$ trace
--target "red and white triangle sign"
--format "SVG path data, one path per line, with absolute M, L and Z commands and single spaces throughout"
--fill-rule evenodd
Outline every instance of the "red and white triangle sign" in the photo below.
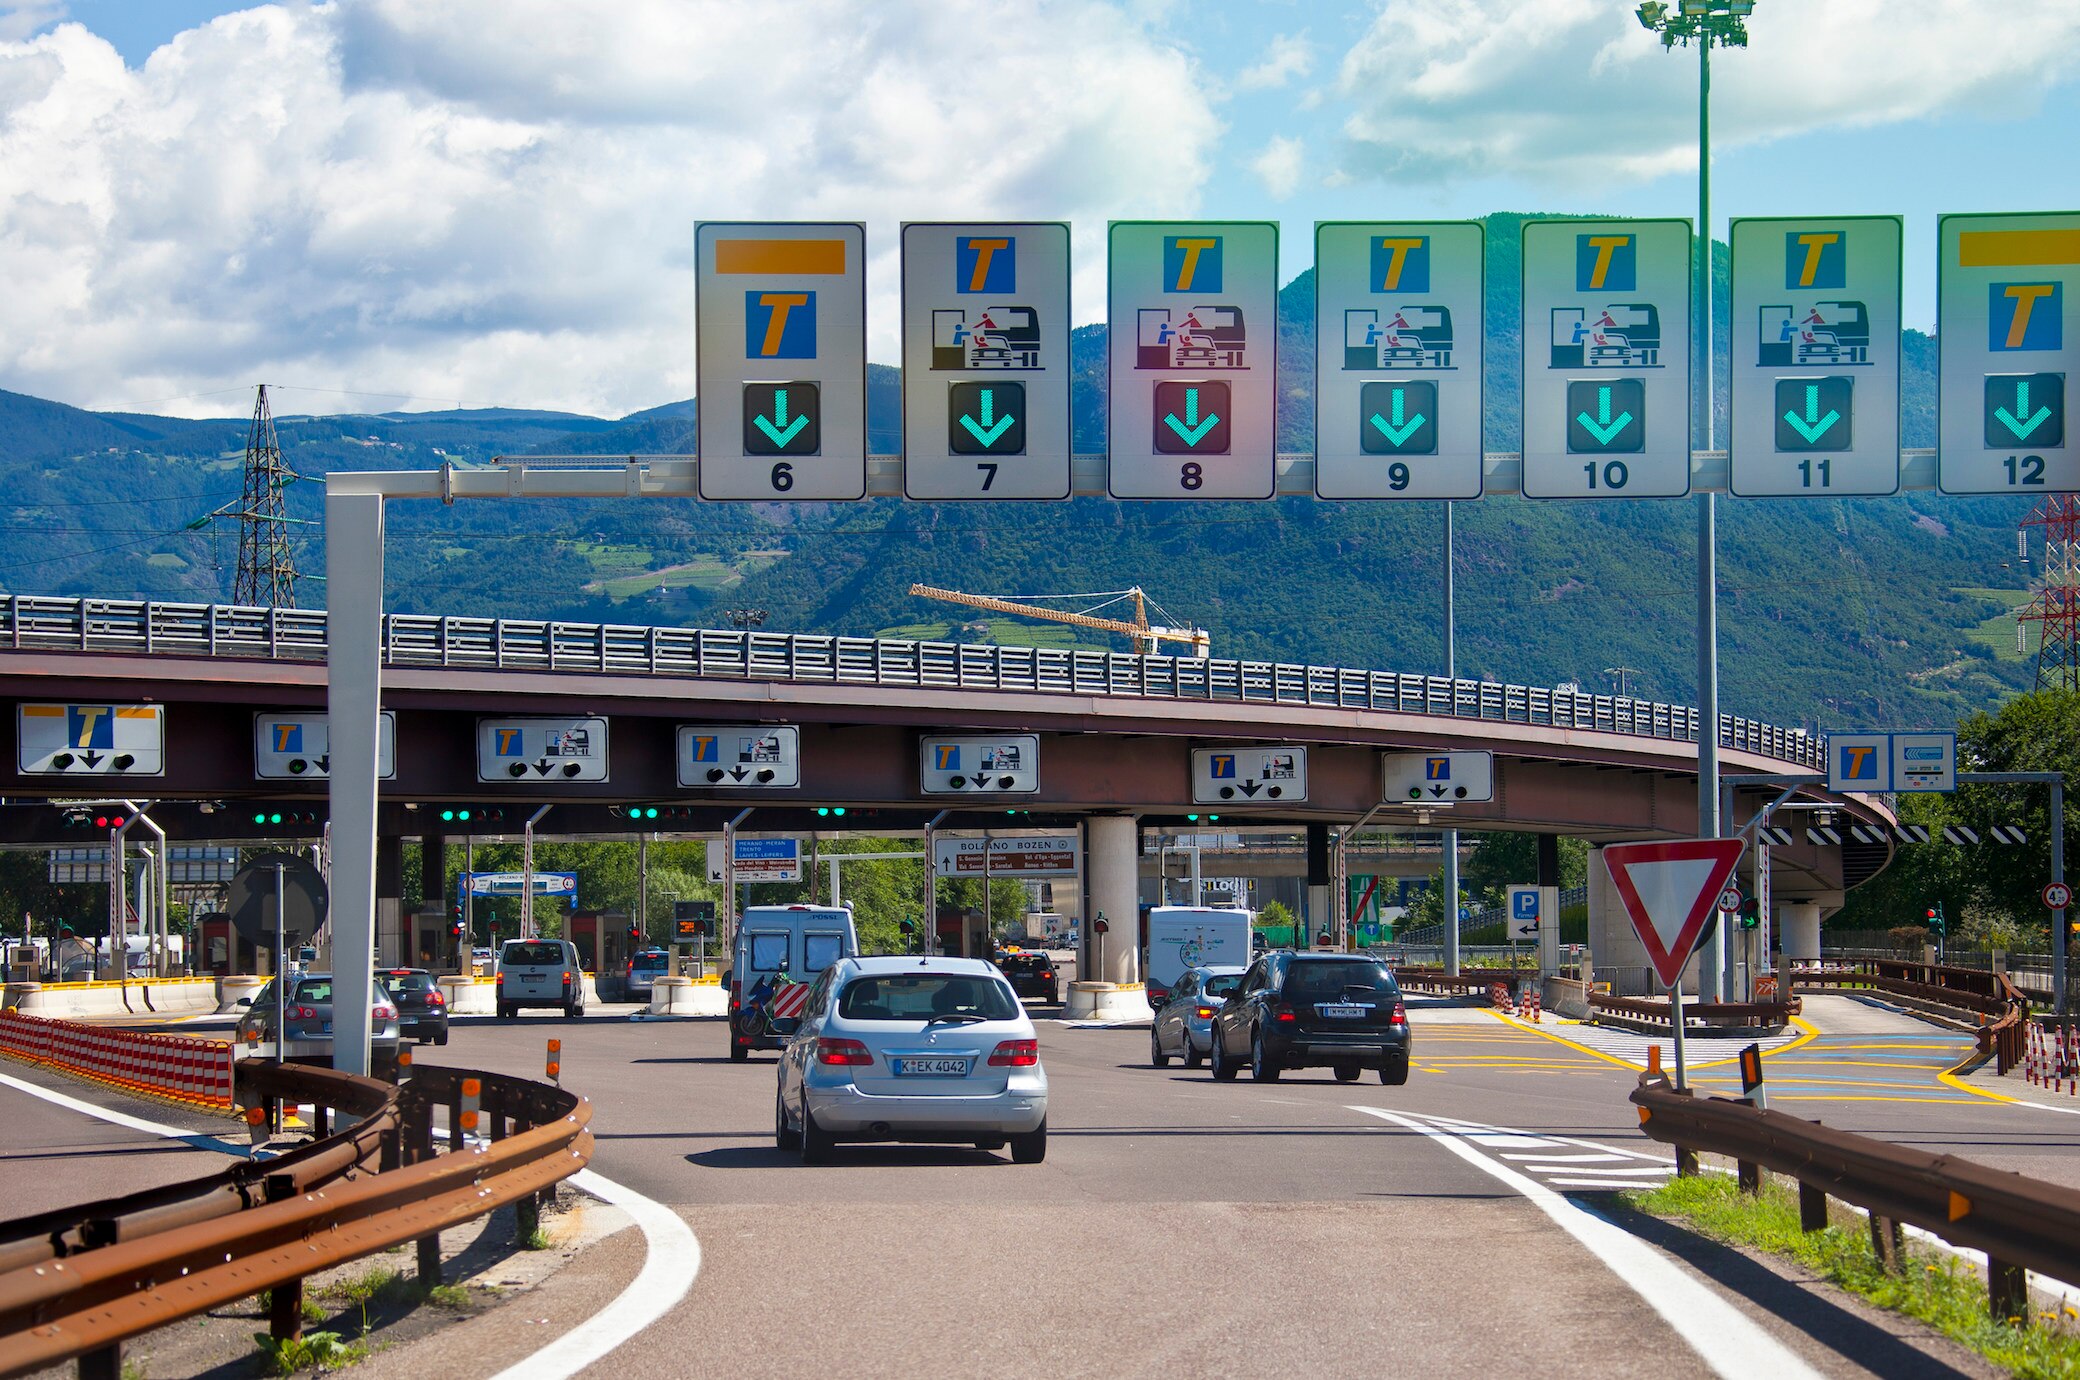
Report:
M 1618 894 L 1659 978 L 1665 987 L 1673 987 L 1707 923 L 1711 920 L 1719 897 L 1746 847 L 1742 838 L 1725 838 L 1608 845 L 1600 851 Z

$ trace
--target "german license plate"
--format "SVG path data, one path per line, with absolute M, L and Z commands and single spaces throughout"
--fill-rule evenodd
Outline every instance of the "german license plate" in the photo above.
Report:
M 892 1059 L 893 1073 L 898 1076 L 961 1077 L 969 1072 L 971 1059 L 964 1057 L 909 1057 Z
M 319 1035 L 329 1036 L 332 1032 L 331 1022 L 322 1023 L 318 1028 Z
M 1347 1019 L 1362 1019 L 1373 1008 L 1358 1004 L 1321 1004 L 1316 1008 L 1324 1018 Z

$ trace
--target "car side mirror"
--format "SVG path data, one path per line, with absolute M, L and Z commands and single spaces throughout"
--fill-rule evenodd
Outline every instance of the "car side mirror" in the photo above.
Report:
M 241 997 L 235 1004 L 240 1007 L 251 1007 L 254 1000 L 250 997 Z

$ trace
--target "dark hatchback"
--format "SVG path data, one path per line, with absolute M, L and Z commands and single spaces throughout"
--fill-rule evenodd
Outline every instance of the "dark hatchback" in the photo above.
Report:
M 446 998 L 427 969 L 395 968 L 377 972 L 391 993 L 398 1010 L 401 1038 L 444 1045 L 448 1042 L 449 1014 Z
M 1028 952 L 1009 952 L 999 954 L 995 961 L 1011 985 L 1015 994 L 1022 998 L 1035 998 L 1054 1005 L 1060 1002 L 1059 977 L 1051 957 L 1044 953 Z
M 1245 975 L 1240 989 L 1214 1015 L 1211 1034 L 1211 1070 L 1215 1079 L 1232 1080 L 1246 1065 L 1256 1081 L 1275 1081 L 1285 1069 L 1330 1067 L 1339 1081 L 1355 1081 L 1365 1069 L 1377 1070 L 1382 1084 L 1403 1085 L 1408 1077 L 1411 1035 L 1401 992 L 1385 962 L 1365 956 L 1276 952 L 1258 958 Z

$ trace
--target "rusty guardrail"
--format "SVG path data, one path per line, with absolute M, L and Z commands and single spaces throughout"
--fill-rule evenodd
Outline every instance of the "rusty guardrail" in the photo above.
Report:
M 1909 1149 L 1733 1099 L 1698 1098 L 1672 1087 L 1664 1075 L 1649 1071 L 1631 1094 L 1647 1136 L 1677 1149 L 1679 1173 L 1695 1173 L 1697 1153 L 1714 1153 L 1734 1159 L 1743 1190 L 1759 1191 L 1761 1170 L 1767 1169 L 1798 1181 L 1802 1227 L 1809 1232 L 1827 1227 L 1827 1198 L 1837 1198 L 1868 1212 L 1873 1245 L 1886 1268 L 1898 1269 L 1902 1259 L 1899 1223 L 1914 1225 L 1958 1246 L 1986 1253 L 1990 1309 L 1995 1319 L 2029 1318 L 2025 1268 L 2068 1283 L 2080 1283 L 2080 1191 L 1947 1155 Z
M 82 1375 L 117 1374 L 124 1340 L 239 1298 L 271 1290 L 270 1328 L 276 1338 L 298 1336 L 305 1276 L 410 1241 L 418 1241 L 421 1279 L 439 1282 L 438 1233 L 511 1203 L 519 1206 L 521 1232 L 532 1232 L 541 1195 L 583 1167 L 591 1152 L 590 1101 L 560 1088 L 490 1073 L 416 1066 L 402 1087 L 313 1067 L 241 1064 L 241 1099 L 254 1106 L 303 1101 L 360 1117 L 353 1125 L 275 1159 L 238 1165 L 202 1179 L 0 1225 L 0 1377 L 18 1376 L 78 1357 Z M 445 1154 L 435 1147 L 435 1110 L 449 1110 Z
M 1461 994 L 1485 995 L 1496 983 L 1507 984 L 1513 997 L 1517 995 L 1522 983 L 1538 981 L 1540 976 L 1536 969 L 1507 969 L 1467 968 L 1458 975 L 1446 974 L 1442 968 L 1424 967 L 1394 967 L 1396 980 L 1404 989 L 1442 995 Z
M 2001 1075 L 2024 1060 L 2030 999 L 2004 975 L 1983 970 L 1881 959 L 1860 959 L 1819 969 L 1796 969 L 1788 976 L 1793 987 L 1865 987 L 1936 1007 L 1967 1024 L 1973 1024 L 1980 1057 L 1993 1057 Z
M 1739 1003 L 1685 1001 L 1684 1008 L 1686 1030 L 1692 1022 L 1714 1026 L 1744 1028 L 1774 1028 L 1786 1025 L 1799 1008 L 1795 997 L 1776 1001 Z M 1665 1000 L 1633 998 L 1591 992 L 1586 1001 L 1593 1012 L 1607 1012 L 1643 1023 L 1655 1023 L 1664 1028 L 1671 1027 L 1670 1004 Z

